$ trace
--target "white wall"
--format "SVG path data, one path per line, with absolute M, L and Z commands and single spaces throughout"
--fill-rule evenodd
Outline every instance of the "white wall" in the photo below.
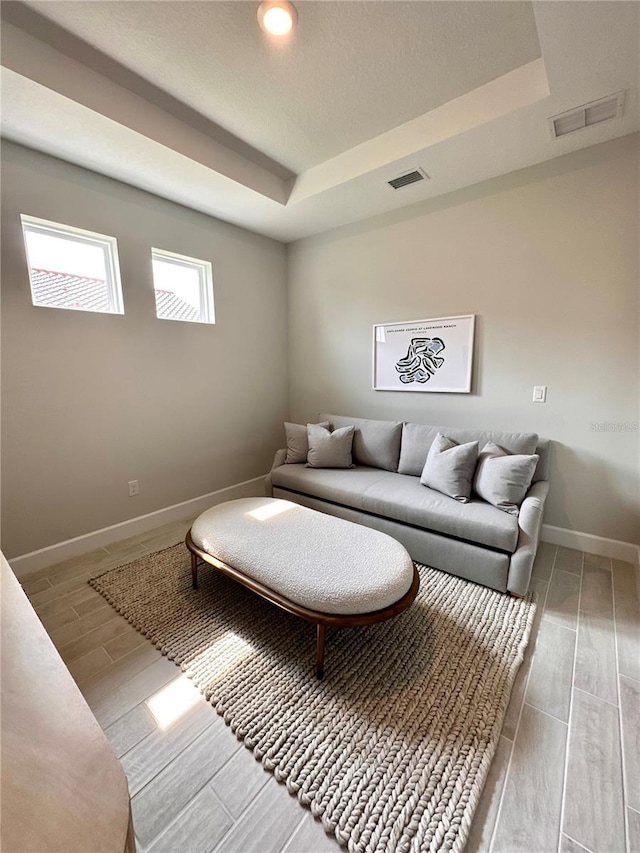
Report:
M 95 174 L 6 142 L 2 154 L 2 548 L 9 558 L 264 474 L 281 439 L 282 423 L 287 414 L 286 249 L 282 245 Z M 20 212 L 114 236 L 118 241 L 125 309 L 124 317 L 32 307 L 19 218 Z M 149 249 L 153 246 L 213 262 L 216 322 L 214 326 L 156 320 Z M 141 495 L 129 499 L 127 480 L 139 479 Z
M 293 244 L 289 248 L 290 396 L 292 418 L 303 422 L 324 411 L 357 416 L 401 419 L 431 424 L 534 431 L 555 441 L 552 486 L 545 520 L 549 524 L 628 542 L 639 542 L 639 432 L 594 432 L 590 425 L 595 422 L 639 424 L 638 320 L 638 135 L 633 135 L 438 199 Z M 463 395 L 373 391 L 371 386 L 372 324 L 462 314 L 477 314 L 476 345 L 473 394 Z M 548 385 L 548 403 L 532 404 L 533 384 Z

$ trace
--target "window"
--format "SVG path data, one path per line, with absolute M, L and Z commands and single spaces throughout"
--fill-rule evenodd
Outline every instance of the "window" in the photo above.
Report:
M 33 305 L 38 306 L 116 314 L 124 314 L 116 239 L 111 237 L 76 228 L 22 215 L 21 220 L 27 255 Z
M 152 261 L 157 317 L 163 319 L 214 324 L 215 320 L 214 315 L 212 267 L 210 262 L 187 257 L 157 249 L 152 249 Z

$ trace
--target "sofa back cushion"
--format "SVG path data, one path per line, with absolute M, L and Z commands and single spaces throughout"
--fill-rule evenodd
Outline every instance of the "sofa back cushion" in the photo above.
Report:
M 352 424 L 355 428 L 352 451 L 354 463 L 390 471 L 397 472 L 400 455 L 400 445 L 403 427 L 402 422 L 383 421 L 349 417 L 329 414 L 323 414 L 319 416 L 319 421 L 328 421 L 335 430 Z M 426 453 L 417 475 L 421 473 L 426 457 Z
M 398 473 L 421 477 L 429 450 L 438 433 L 442 433 L 460 444 L 477 441 L 482 448 L 489 440 L 515 454 L 535 454 L 539 435 L 532 433 L 513 433 L 493 431 L 485 431 L 462 428 L 431 426 L 404 422 L 403 428 Z M 329 415 L 322 418 L 327 419 Z
M 540 457 L 533 477 L 532 482 L 542 481 L 548 481 L 550 478 L 551 458 L 551 443 L 549 439 L 543 438 L 539 438 L 535 453 Z

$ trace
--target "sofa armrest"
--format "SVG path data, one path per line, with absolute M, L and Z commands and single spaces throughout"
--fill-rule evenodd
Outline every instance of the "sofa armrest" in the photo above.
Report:
M 545 502 L 549 488 L 549 481 L 538 481 L 532 485 L 521 506 L 518 518 L 519 532 L 516 550 L 511 559 L 507 583 L 507 590 L 518 595 L 525 595 L 528 590 L 534 560 L 536 555 L 541 529 Z
M 271 478 L 271 471 L 285 463 L 287 452 L 287 448 L 283 449 L 280 449 L 276 451 L 272 465 L 269 473 L 265 479 L 265 495 L 269 497 L 273 497 L 273 490 Z

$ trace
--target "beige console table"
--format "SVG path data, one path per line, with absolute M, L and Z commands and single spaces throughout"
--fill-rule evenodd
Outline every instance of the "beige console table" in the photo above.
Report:
M 1 556 L 1 703 L 2 745 L 0 770 L 2 800 L 0 847 L 4 853 L 132 853 L 135 847 L 131 825 L 129 794 L 125 775 L 106 738 L 45 631 L 8 564 Z

